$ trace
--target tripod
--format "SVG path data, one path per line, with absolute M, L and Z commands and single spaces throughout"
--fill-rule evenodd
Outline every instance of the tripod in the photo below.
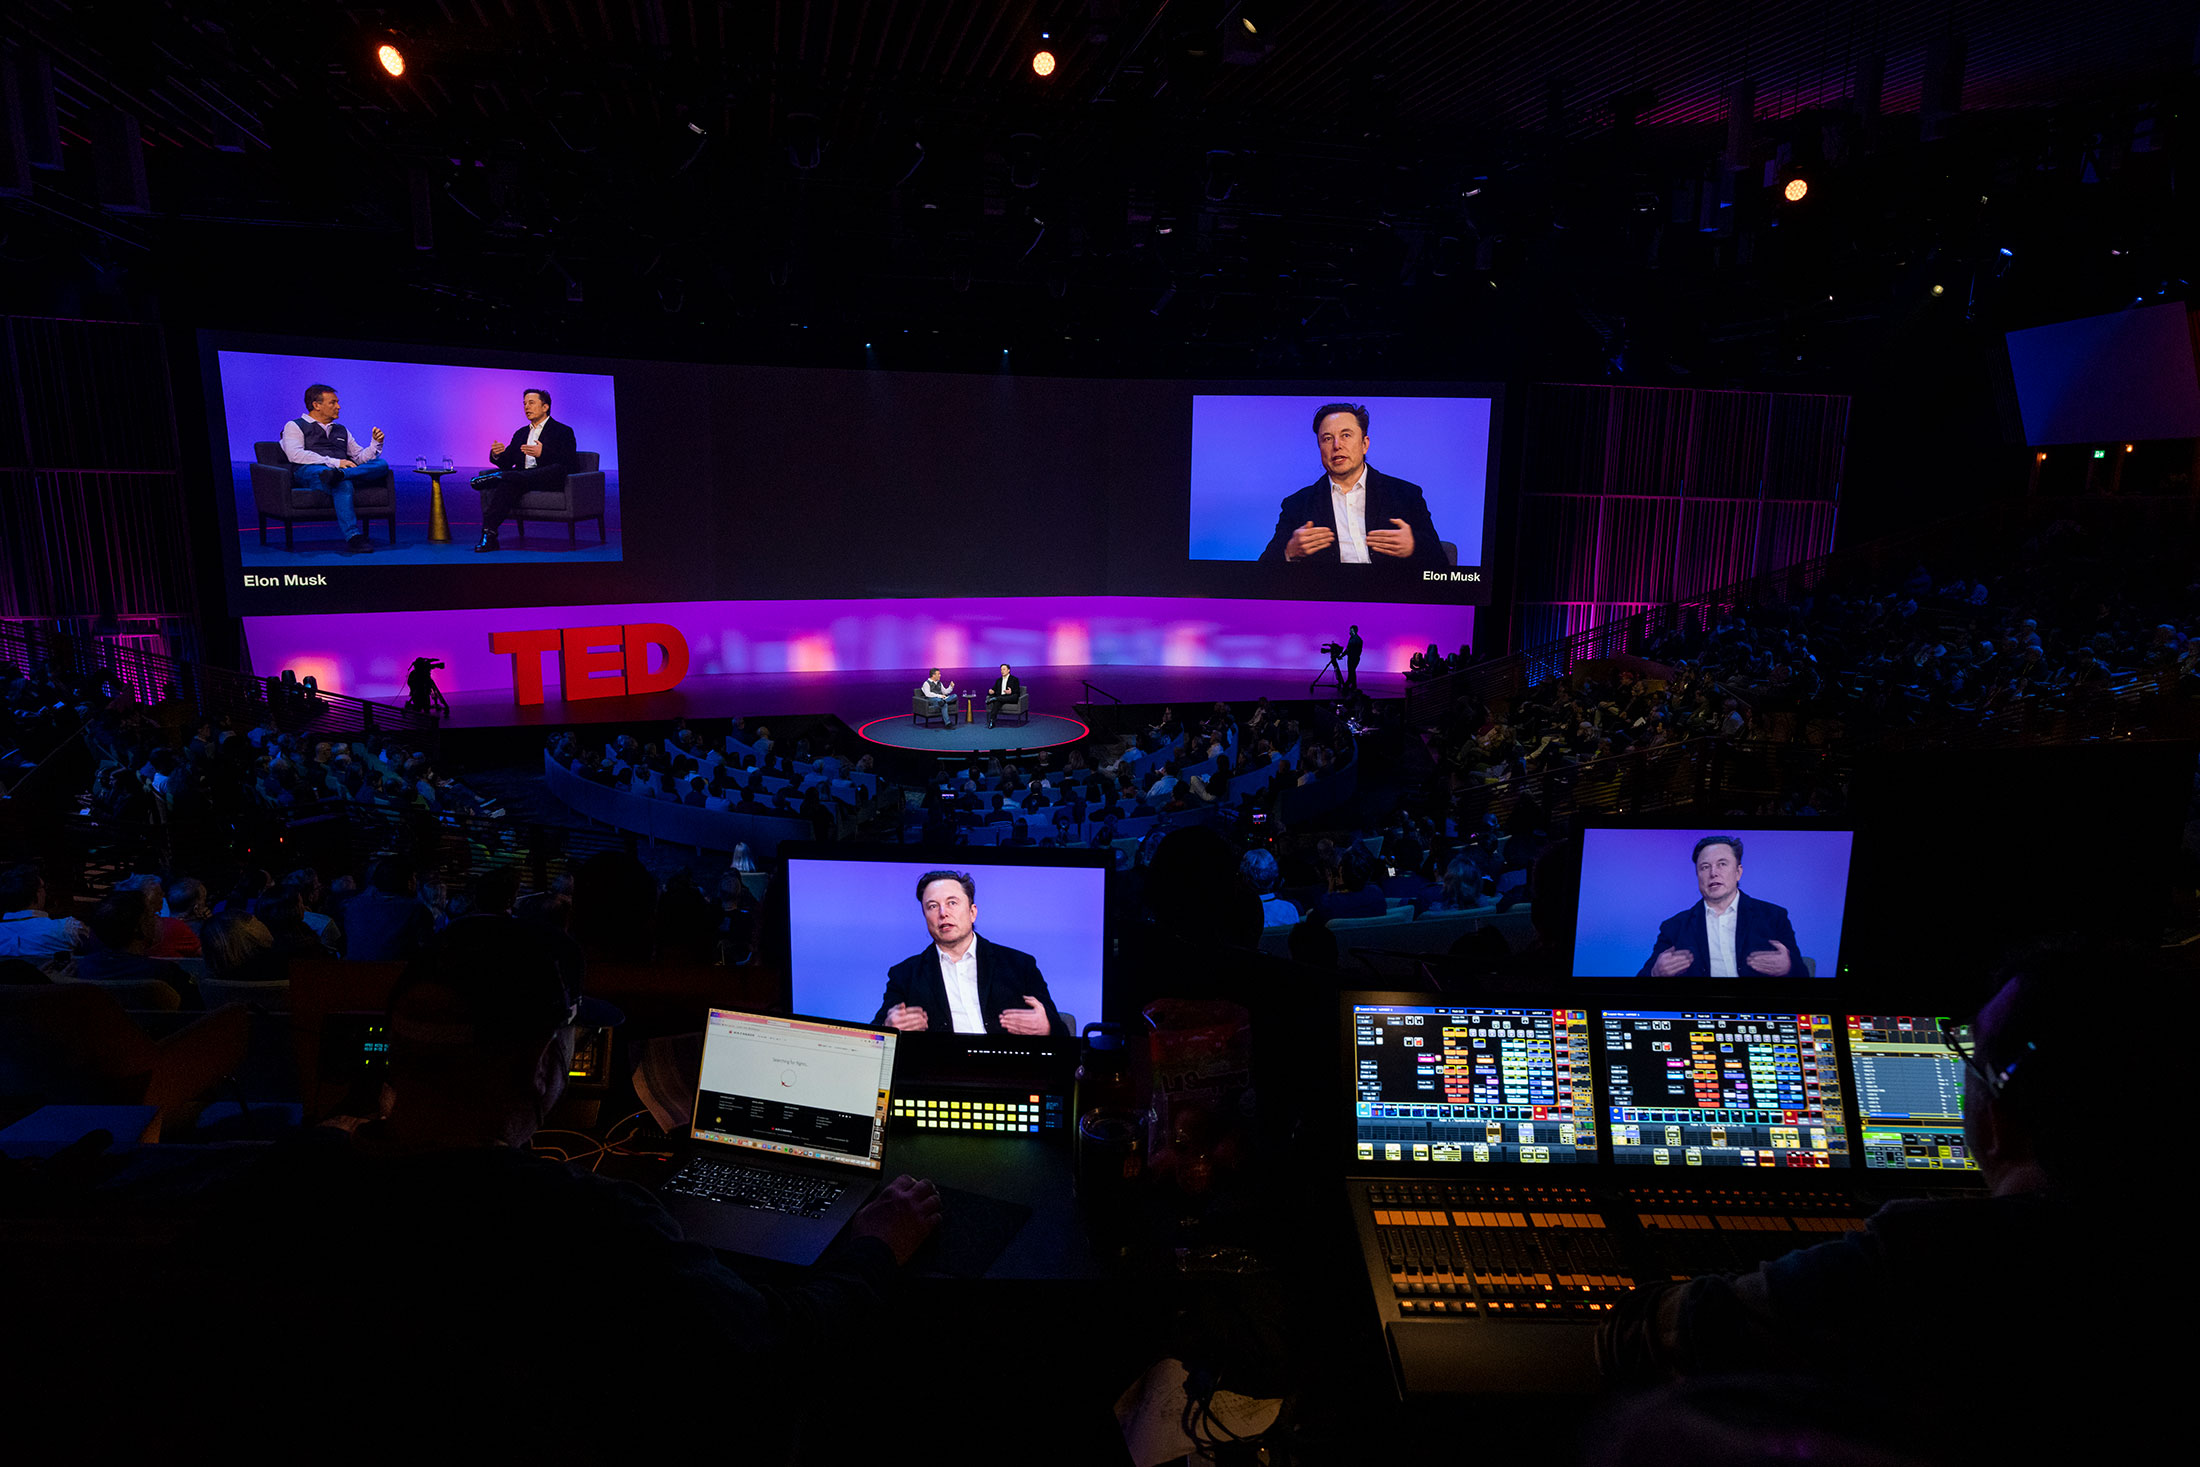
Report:
M 1329 655 L 1326 667 L 1316 674 L 1309 686 L 1309 694 L 1314 693 L 1324 686 L 1325 680 L 1341 697 L 1346 689 L 1345 675 L 1340 665 L 1343 650 L 1341 646 L 1331 644 L 1322 649 Z

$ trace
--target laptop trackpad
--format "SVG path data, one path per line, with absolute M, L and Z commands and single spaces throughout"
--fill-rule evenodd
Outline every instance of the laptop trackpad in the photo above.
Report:
M 1027 1206 L 943 1185 L 939 1189 L 944 1213 L 941 1226 L 912 1257 L 908 1266 L 913 1272 L 979 1278 L 998 1259 L 1033 1212 Z

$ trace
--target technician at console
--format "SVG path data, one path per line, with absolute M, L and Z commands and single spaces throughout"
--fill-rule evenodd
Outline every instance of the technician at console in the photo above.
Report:
M 907 1032 L 922 1031 L 1033 1036 L 1068 1033 L 1033 955 L 987 941 L 976 934 L 975 879 L 967 873 L 938 869 L 920 876 L 916 891 L 934 945 L 890 968 L 882 1004 L 873 1022 Z
M 508 444 L 501 441 L 491 443 L 491 456 L 497 472 L 476 477 L 472 486 L 483 492 L 481 537 L 474 549 L 477 553 L 494 552 L 500 548 L 497 530 L 527 492 L 535 491 L 557 492 L 577 462 L 577 445 L 573 428 L 551 418 L 552 395 L 545 389 L 530 388 L 523 393 L 523 411 L 526 421 Z
M 1744 974 L 1771 977 L 1797 976 L 1804 971 L 1796 955 L 1797 941 L 1786 907 L 1741 894 L 1743 844 L 1739 836 L 1715 835 L 1698 839 L 1692 852 L 1701 900 L 1662 922 L 1649 957 L 1637 977 L 1738 977 Z
M 375 548 L 357 518 L 354 506 L 356 485 L 371 482 L 394 482 L 384 454 L 385 434 L 378 426 L 370 429 L 371 448 L 363 450 L 339 422 L 340 404 L 336 388 L 316 382 L 304 391 L 305 415 L 284 424 L 279 441 L 285 456 L 292 465 L 295 486 L 329 493 L 347 554 L 371 552 Z
M 1386 564 L 1442 569 L 1449 565 L 1420 486 L 1374 469 L 1368 462 L 1370 416 L 1367 407 L 1342 402 L 1323 405 L 1315 411 L 1313 429 L 1325 476 L 1284 498 L 1273 537 L 1258 559 L 1263 563 Z
M 1892 1200 L 1844 1239 L 1790 1252 L 1748 1272 L 1650 1284 L 1630 1296 L 1602 1331 L 1596 1353 L 1608 1384 L 1634 1387 L 1694 1377 L 1802 1382 L 1842 1394 L 1846 1429 L 1895 1452 L 1827 1452 L 1844 1460 L 2006 1463 L 2040 1459 L 2046 1442 L 2085 1441 L 2091 1460 L 2136 1460 L 2145 1420 L 2167 1416 L 2176 1352 L 2162 1348 L 2167 1296 L 2140 1278 L 2147 1255 L 2133 1250 L 2126 1273 L 2095 1272 L 2092 1261 L 2133 1235 L 2128 1182 L 2163 1156 L 2157 1125 L 2169 1086 L 2146 1048 L 2145 1013 L 2114 1012 L 2102 993 L 2142 983 L 2143 958 L 2071 951 L 2026 960 L 1979 1014 L 1963 1092 L 1964 1133 L 1990 1195 Z M 1747 1395 L 1725 1397 L 1729 1411 L 1754 1410 Z M 1810 1399 L 1789 1389 L 1772 1401 Z

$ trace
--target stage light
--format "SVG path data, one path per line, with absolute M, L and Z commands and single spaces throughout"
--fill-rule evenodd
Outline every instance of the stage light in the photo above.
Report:
M 376 57 L 383 70 L 392 78 L 401 77 L 406 69 L 406 59 L 403 52 L 394 44 L 384 43 L 377 48 Z
M 2123 444 L 2123 451 L 2129 453 L 2134 451 L 2134 445 L 2130 443 Z
M 2092 455 L 2095 460 L 2105 459 L 2106 453 L 2105 449 L 2095 448 Z
M 1033 72 L 1041 78 L 1049 77 L 1055 72 L 1057 64 L 1056 57 L 1050 50 L 1041 50 L 1036 52 L 1032 58 L 1031 65 Z
M 2040 451 L 2035 454 L 2036 462 L 2044 462 L 2048 455 L 2045 451 Z
M 2007 247 L 2001 247 L 1998 251 L 1999 255 L 2005 258 L 2013 258 L 2013 250 Z
M 1937 283 L 1931 286 L 1930 294 L 1935 297 L 1942 297 L 1945 293 L 1945 289 L 1944 285 Z
M 1251 35 L 1258 35 L 1258 29 L 1253 18 L 1246 16 L 1240 16 L 1240 23 L 1245 32 Z
M 1798 202 L 1805 198 L 1810 189 L 1806 179 L 1799 177 L 1789 179 L 1783 190 L 1783 197 L 1790 202 Z

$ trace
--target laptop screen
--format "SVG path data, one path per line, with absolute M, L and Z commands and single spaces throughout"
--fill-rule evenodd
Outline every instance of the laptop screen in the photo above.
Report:
M 1603 1016 L 1606 1085 L 1613 1155 L 1617 1164 L 1828 1168 L 1850 1165 L 1832 1016 L 1821 1014 L 1605 1010 Z
M 1587 1010 L 1353 1004 L 1355 1157 L 1375 1163 L 1593 1164 L 1597 1157 Z
M 1851 1015 L 1846 1019 L 1853 1086 L 1862 1127 L 1862 1150 L 1865 1168 L 1976 1173 L 1979 1165 L 1969 1153 L 1962 1122 L 1965 1069 L 1960 1057 L 1944 1043 L 1944 1025 L 1952 1025 L 1957 1040 L 1970 1043 L 1969 1027 L 1932 1017 L 1908 1015 Z
M 712 1009 L 709 1015 L 692 1130 L 694 1139 L 811 1160 L 836 1162 L 873 1171 L 881 1170 L 896 1036 L 861 1028 Z

